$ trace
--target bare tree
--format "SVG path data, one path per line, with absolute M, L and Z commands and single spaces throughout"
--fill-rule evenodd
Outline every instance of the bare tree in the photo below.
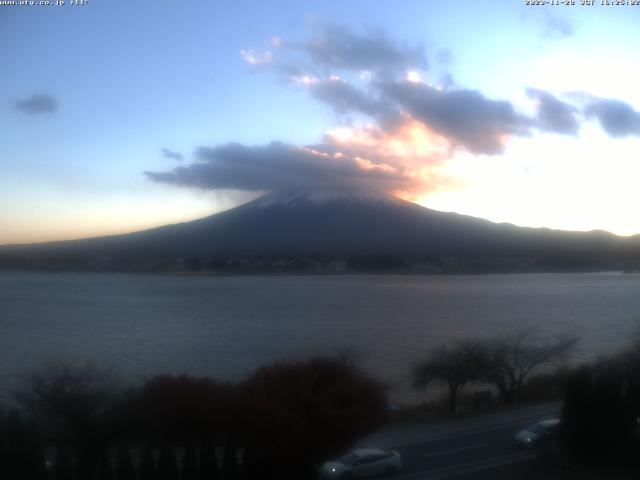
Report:
M 536 329 L 527 327 L 506 335 L 483 342 L 483 353 L 481 362 L 482 372 L 478 379 L 494 385 L 498 389 L 501 399 L 506 403 L 512 403 L 531 372 L 545 365 L 549 365 L 562 360 L 573 350 L 579 340 L 574 337 L 559 337 L 551 340 L 541 341 L 535 339 Z
M 79 457 L 79 468 L 88 475 L 97 468 L 101 453 L 113 434 L 116 407 L 121 391 L 117 386 L 116 377 L 109 368 L 96 366 L 92 364 L 76 365 L 61 363 L 50 363 L 26 376 L 23 387 L 16 393 L 17 400 L 36 418 L 56 435 L 67 439 L 76 445 Z
M 95 425 L 100 417 L 107 412 L 120 392 L 115 376 L 109 367 L 100 367 L 90 363 L 80 365 L 50 362 L 27 375 L 24 380 L 23 385 L 16 393 L 16 398 L 37 417 L 45 417 L 49 420 L 68 423 L 70 427 L 82 431 Z
M 459 391 L 464 385 L 477 379 L 480 375 L 485 358 L 483 346 L 480 342 L 473 340 L 462 340 L 451 346 L 442 345 L 431 353 L 426 359 L 415 365 L 412 374 L 414 388 L 423 389 L 433 384 L 447 385 L 449 393 L 449 405 L 451 413 L 455 414 L 457 410 L 457 403 Z

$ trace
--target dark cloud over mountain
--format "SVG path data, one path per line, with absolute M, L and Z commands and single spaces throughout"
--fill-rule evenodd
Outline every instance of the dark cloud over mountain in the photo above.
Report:
M 196 150 L 197 161 L 188 166 L 179 166 L 168 172 L 145 172 L 146 176 L 155 181 L 169 184 L 206 189 L 235 189 L 247 191 L 266 191 L 296 188 L 301 189 L 314 189 L 329 186 L 350 189 L 363 189 L 370 188 L 385 190 L 402 185 L 406 180 L 400 175 L 390 171 L 376 168 L 364 169 L 360 167 L 356 159 L 342 155 L 333 155 L 306 147 L 300 147 L 278 142 L 273 142 L 265 146 L 250 147 L 236 143 L 231 143 L 211 148 L 202 146 Z

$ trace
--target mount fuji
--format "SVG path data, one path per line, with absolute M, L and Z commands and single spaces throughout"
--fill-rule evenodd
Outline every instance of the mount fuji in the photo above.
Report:
M 619 237 L 603 231 L 577 232 L 518 227 L 510 224 L 498 224 L 478 218 L 428 209 L 383 193 L 312 190 L 273 192 L 248 203 L 202 219 L 126 234 L 78 240 L 0 247 L 0 266 L 13 267 L 24 265 L 87 265 L 99 258 L 108 258 L 110 263 L 140 265 L 142 260 L 188 258 L 204 261 L 230 259 L 322 258 L 327 259 L 372 258 L 395 258 L 412 272 L 425 268 L 429 271 L 527 271 L 632 269 L 640 263 L 640 239 L 636 237 Z

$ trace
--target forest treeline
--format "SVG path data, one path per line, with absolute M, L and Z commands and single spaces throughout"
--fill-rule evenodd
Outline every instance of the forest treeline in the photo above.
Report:
M 119 388 L 109 370 L 90 366 L 51 365 L 30 375 L 16 397 L 20 408 L 0 415 L 0 478 L 26 480 L 185 480 L 294 479 L 317 478 L 316 467 L 328 457 L 340 454 L 359 438 L 384 424 L 388 406 L 384 386 L 360 372 L 345 359 L 316 358 L 303 362 L 281 363 L 258 369 L 244 382 L 233 384 L 188 376 L 157 375 L 138 388 Z
M 245 380 L 235 384 L 186 375 L 158 375 L 135 387 L 122 385 L 110 369 L 87 365 L 51 364 L 30 373 L 14 396 L 14 406 L 0 410 L 0 478 L 27 480 L 271 480 L 316 479 L 318 466 L 329 458 L 341 455 L 366 434 L 382 426 L 390 413 L 384 385 L 359 370 L 346 354 L 335 358 L 314 358 L 306 361 L 284 362 L 260 368 Z M 436 383 L 446 388 L 450 413 L 457 414 L 459 395 L 467 385 L 489 387 L 503 405 L 516 402 L 531 385 L 549 376 L 550 366 L 562 367 L 562 373 L 543 385 L 564 397 L 559 435 L 553 443 L 555 456 L 568 462 L 600 466 L 637 467 L 640 450 L 640 343 L 614 356 L 576 367 L 567 367 L 567 357 L 577 344 L 576 338 L 564 337 L 542 339 L 531 329 L 485 338 L 463 339 L 431 350 L 410 372 L 415 387 L 421 389 Z

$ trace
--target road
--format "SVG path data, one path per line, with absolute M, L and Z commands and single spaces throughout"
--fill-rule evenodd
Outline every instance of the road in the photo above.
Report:
M 399 480 L 431 480 L 457 478 L 471 478 L 476 479 L 493 478 L 524 478 L 526 473 L 535 469 L 537 453 L 536 449 L 522 450 L 513 445 L 513 437 L 515 433 L 530 424 L 559 415 L 560 403 L 549 403 L 460 419 L 455 419 L 441 422 L 391 426 L 373 434 L 359 442 L 359 446 L 372 446 L 396 450 L 401 453 L 404 465 L 403 472 L 394 479 Z

